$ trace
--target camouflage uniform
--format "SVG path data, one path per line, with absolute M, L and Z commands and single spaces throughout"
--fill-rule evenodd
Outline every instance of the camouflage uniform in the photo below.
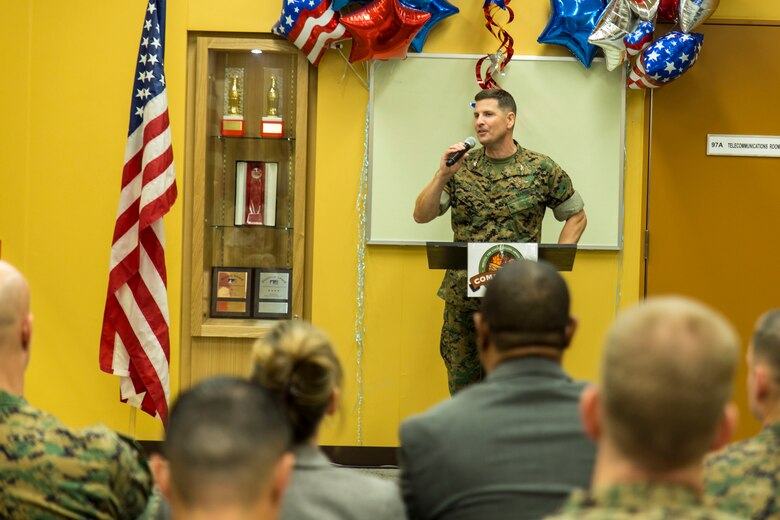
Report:
M 517 152 L 498 168 L 485 154 L 484 148 L 471 152 L 456 174 L 451 177 L 442 195 L 440 214 L 451 208 L 451 221 L 455 242 L 540 242 L 541 228 L 546 208 L 553 208 L 555 216 L 560 222 L 583 210 L 582 199 L 574 190 L 569 176 L 553 161 L 548 157 L 523 148 L 516 143 Z M 448 270 L 437 295 L 445 300 L 444 319 L 439 350 L 447 367 L 450 393 L 482 378 L 476 350 L 476 334 L 472 319 L 473 312 L 479 309 L 480 299 L 466 297 L 466 270 Z
M 585 519 L 590 520 L 615 520 L 632 519 L 655 520 L 733 520 L 737 517 L 703 504 L 702 500 L 692 489 L 678 485 L 664 484 L 621 484 L 591 491 L 574 491 L 557 515 L 549 516 L 547 520 Z
M 705 489 L 709 501 L 718 508 L 736 514 L 742 518 L 759 519 L 780 518 L 780 422 L 765 427 L 756 437 L 727 446 L 721 451 L 712 455 L 706 460 Z
M 32 407 L 21 397 L 0 391 L 0 519 L 42 519 L 61 518 L 84 519 L 133 519 L 143 512 L 152 486 L 151 476 L 140 447 L 104 427 L 97 427 L 80 430 L 70 429 L 61 424 L 57 419 Z

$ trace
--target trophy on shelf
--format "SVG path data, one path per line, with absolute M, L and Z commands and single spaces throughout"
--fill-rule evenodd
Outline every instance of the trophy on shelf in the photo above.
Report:
M 244 136 L 245 132 L 243 109 L 244 87 L 244 68 L 226 68 L 225 72 L 223 114 L 221 125 L 221 135 L 225 136 L 240 137 Z
M 284 122 L 281 116 L 280 103 L 280 94 L 278 84 L 277 76 L 271 73 L 270 80 L 270 85 L 266 94 L 266 115 L 261 118 L 261 129 L 260 133 L 262 137 L 266 137 L 279 138 L 283 137 L 284 131 Z

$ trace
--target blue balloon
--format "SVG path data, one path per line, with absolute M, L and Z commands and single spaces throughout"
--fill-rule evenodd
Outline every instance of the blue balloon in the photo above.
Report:
M 348 5 L 352 3 L 356 3 L 356 1 L 354 0 L 333 0 L 331 7 L 334 11 L 337 11 Z
M 598 48 L 588 42 L 588 38 L 592 32 L 607 4 L 607 0 L 550 0 L 551 6 L 551 15 L 547 25 L 538 38 L 537 42 L 560 45 L 569 49 L 585 66 L 589 67 L 596 53 Z
M 432 15 L 429 19 L 418 32 L 415 36 L 410 45 L 410 49 L 416 52 L 422 52 L 422 48 L 430 30 L 443 19 L 455 14 L 459 12 L 459 9 L 451 4 L 446 0 L 401 0 L 401 3 L 409 7 L 427 12 Z M 415 5 L 426 4 L 423 8 Z
M 489 6 L 491 3 L 494 4 L 503 10 L 506 10 L 505 0 L 485 0 L 484 4 L 483 5 L 483 9 Z

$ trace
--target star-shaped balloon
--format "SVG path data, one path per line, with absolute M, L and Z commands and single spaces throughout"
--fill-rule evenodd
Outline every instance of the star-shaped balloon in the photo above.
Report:
M 678 18 L 679 10 L 679 0 L 660 0 L 657 13 L 659 21 L 662 21 L 676 23 Z
M 698 59 L 704 36 L 698 33 L 687 34 L 679 31 L 672 31 L 652 43 L 639 57 L 629 75 L 627 86 L 632 89 L 656 88 L 672 82 L 690 69 Z
M 719 4 L 719 0 L 679 0 L 680 28 L 685 32 L 690 32 L 699 26 L 715 12 Z
M 656 15 L 659 4 L 659 0 L 629 0 L 629 4 L 631 9 L 641 20 L 646 21 L 653 19 Z
M 418 7 L 414 5 L 408 0 L 401 0 L 402 3 L 410 7 L 430 13 L 430 18 L 415 36 L 409 47 L 415 52 L 422 52 L 423 46 L 431 29 L 437 24 L 444 19 L 459 12 L 458 8 L 454 6 L 446 0 L 428 0 L 426 7 Z
M 612 0 L 604 11 L 588 40 L 591 44 L 602 48 L 605 56 L 607 69 L 612 71 L 625 61 L 627 54 L 624 39 L 630 32 L 632 25 L 632 14 L 628 0 Z
M 328 45 L 332 42 L 348 38 L 345 27 L 340 23 L 338 14 L 332 7 L 331 0 L 283 0 L 281 17 L 271 29 L 272 33 L 285 37 L 303 52 L 314 66 L 317 66 Z
M 430 13 L 413 9 L 401 4 L 399 0 L 375 0 L 366 6 L 341 17 L 341 22 L 348 30 L 352 36 L 353 40 L 349 61 L 354 63 L 371 59 L 381 59 L 404 58 L 411 42 L 417 33 L 431 17 Z
M 547 25 L 538 38 L 538 43 L 544 43 L 561 45 L 569 49 L 585 66 L 589 67 L 598 49 L 588 42 L 588 38 L 594 29 L 599 18 L 606 6 L 606 0 L 550 0 L 551 6 L 551 15 Z

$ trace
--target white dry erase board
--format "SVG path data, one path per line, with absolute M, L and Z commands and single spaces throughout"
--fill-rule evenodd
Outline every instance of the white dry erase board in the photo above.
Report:
M 371 72 L 369 156 L 368 237 L 369 244 L 423 244 L 428 241 L 452 241 L 449 211 L 428 224 L 416 224 L 412 217 L 415 199 L 436 171 L 440 157 L 449 145 L 474 135 L 472 101 L 479 89 L 475 80 L 475 63 L 479 56 L 463 55 L 410 54 L 406 60 L 374 62 Z M 624 163 L 625 79 L 620 71 L 607 72 L 604 60 L 595 60 L 588 70 L 573 58 L 524 56 L 513 58 L 497 81 L 514 96 L 518 106 L 515 139 L 524 147 L 548 155 L 567 171 L 584 200 L 589 223 L 578 246 L 589 249 L 619 249 L 622 244 L 622 187 Z M 542 243 L 555 243 L 562 226 L 548 210 L 543 226 Z

